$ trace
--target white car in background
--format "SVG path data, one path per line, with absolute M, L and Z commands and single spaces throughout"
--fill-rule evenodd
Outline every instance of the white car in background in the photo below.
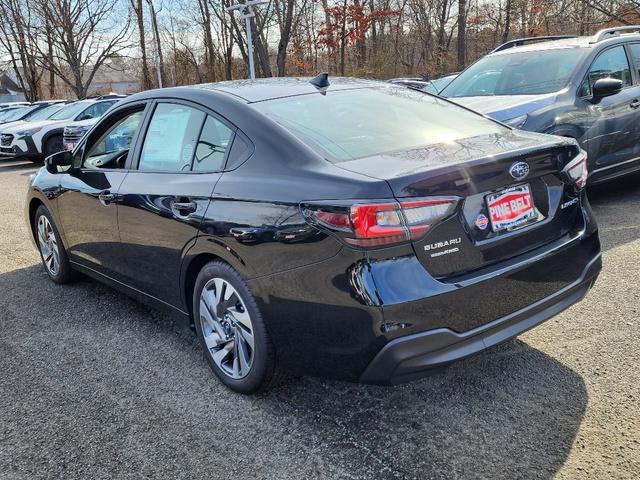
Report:
M 46 157 L 63 149 L 63 131 L 66 126 L 82 121 L 101 117 L 119 98 L 107 98 L 97 97 L 99 98 L 77 101 L 63 107 L 47 119 L 23 124 L 2 130 L 0 137 L 0 157 L 20 157 L 36 162 L 40 162 Z
M 6 123 L 0 124 L 0 135 L 3 130 L 12 128 L 29 122 L 33 122 L 47 119 L 67 104 L 69 102 L 65 100 L 55 100 L 53 101 L 48 101 L 36 102 L 32 105 L 23 113 L 19 119 L 15 120 L 10 120 Z

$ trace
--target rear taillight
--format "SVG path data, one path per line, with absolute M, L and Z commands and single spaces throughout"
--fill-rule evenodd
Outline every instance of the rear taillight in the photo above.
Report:
M 339 235 L 342 240 L 353 247 L 372 248 L 417 240 L 424 236 L 430 227 L 451 215 L 455 209 L 459 199 L 452 197 L 434 197 L 430 198 L 395 201 L 365 202 L 348 205 L 337 205 L 314 203 L 302 204 L 302 210 L 307 221 L 313 225 L 329 230 Z
M 587 153 L 581 149 L 577 156 L 573 159 L 563 168 L 562 173 L 574 184 L 577 189 L 583 189 L 586 185 L 588 176 Z

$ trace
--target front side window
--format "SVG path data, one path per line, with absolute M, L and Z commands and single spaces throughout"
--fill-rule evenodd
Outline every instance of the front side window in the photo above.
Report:
M 124 168 L 128 156 L 131 143 L 140 125 L 143 115 L 143 110 L 133 112 L 118 120 L 90 147 L 84 161 L 83 168 L 96 169 L 106 168 L 110 169 Z
M 208 115 L 199 138 L 193 163 L 193 171 L 221 171 L 224 167 L 225 155 L 232 137 L 233 131 L 220 121 Z
M 590 96 L 592 93 L 592 87 L 597 80 L 604 78 L 613 78 L 623 81 L 623 88 L 632 85 L 631 73 L 624 47 L 621 45 L 606 50 L 598 56 L 592 65 L 581 86 L 580 91 L 580 96 Z
M 172 172 L 179 171 L 190 171 L 199 134 L 205 119 L 205 114 L 197 109 L 178 104 L 160 103 L 155 109 L 146 134 L 138 168 L 139 170 Z
M 498 95 L 533 95 L 553 93 L 559 91 L 568 84 L 571 74 L 585 54 L 585 50 L 577 48 L 557 48 L 559 49 L 503 53 L 484 57 L 471 66 L 454 79 L 441 91 L 440 95 L 446 97 L 493 96 Z

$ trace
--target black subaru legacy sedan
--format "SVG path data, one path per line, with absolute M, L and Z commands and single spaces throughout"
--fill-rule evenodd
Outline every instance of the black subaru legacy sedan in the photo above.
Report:
M 579 301 L 593 284 L 602 266 L 598 234 L 583 188 L 587 177 L 586 156 L 573 140 L 514 130 L 438 97 L 385 83 L 323 78 L 241 81 L 149 91 L 123 99 L 98 122 L 73 151 L 52 155 L 31 181 L 26 204 L 27 220 L 49 277 L 56 283 L 70 282 L 79 271 L 140 299 L 178 313 L 194 326 L 212 370 L 230 389 L 247 394 L 265 389 L 289 374 L 315 375 L 386 385 L 411 380 L 524 332 Z

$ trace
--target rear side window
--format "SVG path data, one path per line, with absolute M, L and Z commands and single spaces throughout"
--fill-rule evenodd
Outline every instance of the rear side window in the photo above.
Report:
M 583 81 L 580 90 L 580 96 L 588 96 L 592 94 L 592 88 L 594 83 L 598 80 L 604 78 L 613 78 L 623 81 L 623 88 L 632 85 L 632 81 L 631 72 L 624 47 L 621 45 L 606 50 L 599 55 L 591 66 L 587 75 Z
M 219 171 L 223 169 L 226 152 L 232 137 L 233 131 L 220 121 L 208 115 L 197 145 L 193 165 L 193 171 Z
M 151 119 L 145 138 L 138 168 L 139 170 L 168 171 L 189 171 L 196 148 L 199 134 L 206 115 L 198 110 L 184 105 L 176 104 L 160 103 L 156 108 Z

